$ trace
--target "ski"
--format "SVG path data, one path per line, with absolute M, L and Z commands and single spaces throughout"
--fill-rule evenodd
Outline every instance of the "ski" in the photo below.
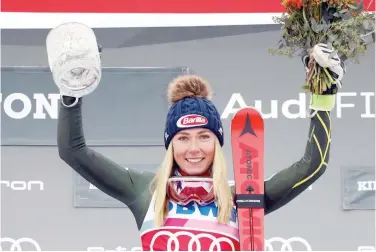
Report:
M 246 107 L 237 111 L 231 122 L 231 142 L 233 163 L 235 187 L 235 199 L 237 210 L 239 230 L 240 246 L 241 251 L 264 251 L 264 156 L 264 121 L 260 112 L 254 108 Z

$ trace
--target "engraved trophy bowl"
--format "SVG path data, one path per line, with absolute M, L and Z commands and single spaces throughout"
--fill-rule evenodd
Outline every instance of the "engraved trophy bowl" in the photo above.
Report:
M 68 23 L 64 23 L 52 29 L 47 36 L 46 43 L 49 66 L 55 83 L 59 88 L 60 92 L 65 95 L 78 98 L 91 93 L 99 84 L 101 77 L 101 59 L 95 34 L 93 30 L 84 24 L 73 22 Z

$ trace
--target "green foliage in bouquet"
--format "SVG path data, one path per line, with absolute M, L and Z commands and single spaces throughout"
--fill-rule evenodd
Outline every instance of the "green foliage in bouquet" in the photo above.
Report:
M 327 44 L 329 48 L 334 49 L 342 60 L 351 60 L 359 64 L 359 56 L 364 54 L 367 50 L 368 45 L 375 42 L 375 14 L 367 11 L 375 0 L 371 0 L 366 9 L 363 0 L 358 1 L 356 0 L 283 0 L 282 4 L 288 11 L 279 17 L 274 17 L 274 22 L 282 25 L 282 38 L 278 43 L 278 48 L 269 48 L 268 51 L 273 54 L 285 55 L 291 57 L 297 55 L 310 54 L 313 46 L 319 43 Z M 327 70 L 320 67 L 316 63 L 312 56 L 310 57 L 307 76 L 307 82 L 305 88 L 313 93 L 320 94 L 330 88 L 333 82 Z

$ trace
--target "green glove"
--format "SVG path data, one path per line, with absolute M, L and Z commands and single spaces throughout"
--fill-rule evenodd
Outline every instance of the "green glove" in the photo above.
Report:
M 323 95 L 315 94 L 311 94 L 311 98 L 309 108 L 313 110 L 324 111 L 330 111 L 334 108 L 336 100 L 336 94 L 327 94 Z

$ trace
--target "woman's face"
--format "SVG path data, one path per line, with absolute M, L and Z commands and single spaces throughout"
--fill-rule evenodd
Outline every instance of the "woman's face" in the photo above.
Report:
M 183 172 L 189 175 L 199 175 L 207 171 L 213 162 L 215 150 L 215 144 L 216 136 L 209 130 L 201 128 L 191 129 L 183 130 L 176 134 L 172 140 L 175 161 Z

